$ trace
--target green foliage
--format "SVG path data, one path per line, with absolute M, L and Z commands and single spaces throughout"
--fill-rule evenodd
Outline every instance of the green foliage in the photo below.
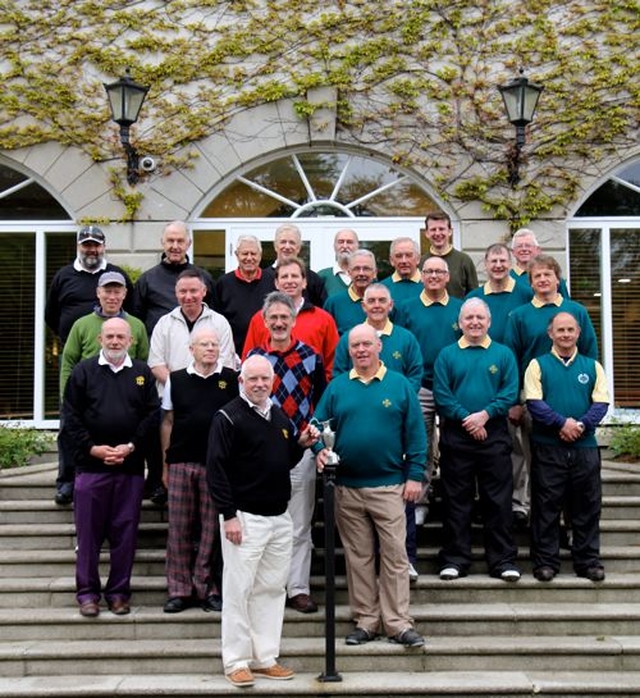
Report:
M 292 99 L 298 119 L 312 119 L 315 109 L 306 96 L 310 87 L 337 88 L 337 131 L 339 141 L 385 151 L 391 159 L 428 177 L 444 200 L 479 201 L 490 215 L 517 224 L 572 205 L 582 176 L 599 160 L 622 159 L 636 143 L 640 88 L 636 73 L 639 23 L 636 2 L 601 0 L 457 0 L 451 4 L 430 0 L 327 0 L 321 4 L 314 0 L 102 0 L 98 3 L 76 0 L 17 0 L 5 4 L 0 36 L 2 90 L 0 94 L 0 148 L 10 150 L 51 141 L 77 146 L 99 163 L 122 157 L 117 128 L 111 121 L 101 82 L 111 82 L 130 67 L 134 79 L 151 87 L 133 136 L 138 150 L 156 156 L 161 164 L 157 175 L 192 166 L 188 145 L 218 132 L 238 112 L 281 99 Z M 522 66 L 528 77 L 545 87 L 523 154 L 520 184 L 513 190 L 507 180 L 507 152 L 514 139 L 514 128 L 507 122 L 496 86 L 514 77 Z M 124 203 L 124 220 L 134 219 L 140 204 L 139 192 L 127 186 L 124 164 L 112 173 L 113 193 Z
M 25 466 L 33 456 L 40 455 L 53 446 L 53 436 L 49 433 L 29 428 L 25 428 L 9 425 L 0 425 L 0 469 L 5 469 Z
M 611 437 L 609 446 L 614 453 L 616 457 L 629 457 L 635 460 L 640 458 L 640 426 L 629 424 L 625 424 L 617 426 L 611 430 Z
M 138 279 L 143 272 L 141 268 L 132 266 L 125 264 L 121 264 L 119 265 L 128 276 L 132 283 L 135 284 Z

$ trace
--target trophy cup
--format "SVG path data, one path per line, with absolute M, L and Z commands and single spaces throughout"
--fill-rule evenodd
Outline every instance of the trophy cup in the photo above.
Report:
M 328 451 L 327 459 L 325 467 L 330 468 L 334 468 L 339 464 L 340 460 L 339 456 L 333 449 L 335 442 L 335 431 L 332 430 L 330 425 L 331 419 L 317 423 L 321 427 L 320 438 L 323 444 Z

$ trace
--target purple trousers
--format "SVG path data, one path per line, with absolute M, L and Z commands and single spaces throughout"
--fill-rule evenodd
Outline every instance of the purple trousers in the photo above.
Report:
M 104 590 L 105 598 L 109 604 L 117 599 L 128 601 L 130 597 L 130 581 L 136 547 L 137 535 L 144 484 L 144 477 L 122 473 L 115 470 L 108 473 L 77 473 L 74 490 L 74 513 L 78 548 L 76 562 L 76 597 L 79 604 L 89 601 L 99 602 L 102 589 L 99 570 L 100 550 L 105 539 L 109 542 L 110 554 L 110 571 Z

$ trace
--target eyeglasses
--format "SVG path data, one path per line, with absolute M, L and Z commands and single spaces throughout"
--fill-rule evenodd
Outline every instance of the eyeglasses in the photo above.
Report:
M 439 269 L 423 269 L 422 272 L 423 274 L 428 276 L 429 275 L 443 276 L 449 273 L 445 270 Z

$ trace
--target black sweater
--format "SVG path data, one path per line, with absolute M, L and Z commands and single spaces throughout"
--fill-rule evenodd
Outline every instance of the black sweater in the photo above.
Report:
M 226 520 L 233 518 L 238 510 L 258 515 L 269 516 L 280 515 L 286 511 L 291 492 L 289 472 L 302 457 L 303 449 L 299 447 L 289 419 L 278 407 L 272 406 L 270 422 L 263 418 L 239 396 L 215 414 L 211 429 L 207 459 L 207 478 L 209 489 L 217 509 Z
M 238 395 L 238 379 L 236 371 L 224 367 L 221 372 L 213 374 L 205 379 L 184 369 L 170 373 L 171 399 L 173 407 L 173 424 L 169 446 L 166 453 L 166 462 L 170 464 L 187 462 L 205 464 L 210 427 L 214 413 Z

